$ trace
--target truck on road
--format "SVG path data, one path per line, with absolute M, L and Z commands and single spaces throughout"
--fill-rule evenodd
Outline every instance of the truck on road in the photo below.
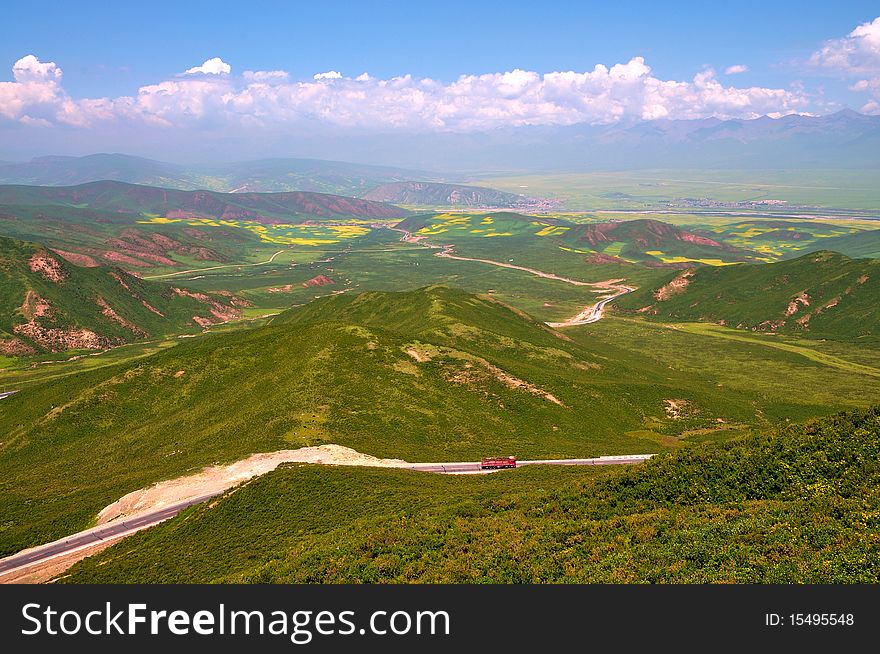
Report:
M 509 456 L 507 457 L 494 457 L 482 458 L 480 462 L 480 469 L 483 470 L 497 469 L 516 468 L 517 466 L 516 456 Z

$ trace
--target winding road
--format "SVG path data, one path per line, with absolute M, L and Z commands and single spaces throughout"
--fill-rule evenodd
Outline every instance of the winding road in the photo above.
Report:
M 146 276 L 142 279 L 157 279 L 177 276 L 187 274 L 214 270 L 235 267 L 245 267 L 265 265 L 273 263 L 277 256 L 284 252 L 284 250 L 279 250 L 272 255 L 268 260 L 254 263 L 242 263 L 222 265 L 203 268 L 179 271 L 157 275 Z
M 61 539 L 25 550 L 0 560 L 0 583 L 15 583 L 17 577 L 45 566 L 61 563 L 59 559 L 65 558 L 64 564 L 68 567 L 77 561 L 127 536 L 170 519 L 188 507 L 204 502 L 224 493 L 226 489 L 220 491 L 184 499 L 173 504 L 120 519 L 100 526 L 85 530 Z M 596 466 L 637 464 L 651 458 L 652 454 L 605 456 L 595 458 L 518 461 L 517 467 L 536 465 Z M 442 474 L 494 474 L 497 470 L 481 470 L 479 462 L 447 462 L 443 463 L 413 463 L 399 468 Z
M 403 233 L 402 242 L 415 243 L 427 248 L 441 250 L 433 256 L 462 261 L 477 262 L 504 268 L 523 271 L 536 276 L 563 282 L 578 286 L 588 286 L 599 290 L 615 291 L 612 295 L 603 298 L 595 304 L 586 307 L 573 317 L 561 322 L 545 322 L 551 328 L 562 328 L 588 324 L 596 322 L 603 317 L 603 310 L 606 305 L 623 295 L 635 291 L 635 287 L 620 284 L 623 280 L 610 280 L 599 282 L 586 282 L 531 268 L 508 263 L 485 259 L 465 257 L 454 254 L 454 245 L 437 246 L 423 241 L 423 237 L 414 237 L 410 232 L 397 228 L 389 228 Z

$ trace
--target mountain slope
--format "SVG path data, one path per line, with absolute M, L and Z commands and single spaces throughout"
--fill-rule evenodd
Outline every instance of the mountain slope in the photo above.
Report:
M 852 258 L 869 258 L 880 259 L 880 230 L 871 230 L 854 234 L 834 237 L 824 239 L 807 247 L 806 251 L 813 251 L 826 250 L 838 252 Z
M 184 166 L 126 155 L 102 153 L 80 157 L 42 157 L 19 163 L 0 163 L 0 184 L 67 186 L 107 180 L 184 190 L 206 189 L 222 192 L 271 192 L 304 191 L 349 195 L 356 195 L 384 183 L 414 179 L 437 179 L 435 174 L 387 167 L 310 159 L 269 159 L 230 163 Z
M 789 260 L 770 264 L 721 267 L 702 267 L 671 276 L 653 288 L 644 288 L 618 301 L 618 306 L 656 319 L 715 322 L 733 327 L 762 331 L 794 332 L 810 336 L 837 339 L 880 336 L 880 260 L 852 259 L 834 252 L 821 251 Z
M 627 260 L 636 260 L 653 263 L 684 263 L 688 260 L 712 259 L 726 262 L 744 261 L 750 258 L 748 251 L 731 246 L 713 238 L 677 228 L 667 223 L 650 219 L 641 219 L 626 221 L 575 225 L 561 235 L 559 240 L 573 247 L 593 250 L 615 256 Z
M 298 192 L 272 193 L 220 193 L 209 191 L 184 191 L 110 181 L 103 181 L 68 187 L 0 186 L 0 205 L 77 207 L 135 215 L 146 214 L 170 218 L 206 217 L 215 219 L 248 220 L 269 223 L 293 223 L 313 219 L 342 218 L 391 219 L 404 217 L 408 212 L 393 206 L 359 199 L 320 193 Z
M 0 554 L 83 529 L 97 512 L 123 495 L 163 479 L 174 478 L 213 463 L 235 461 L 252 454 L 335 442 L 375 456 L 422 461 L 472 460 L 497 451 L 535 459 L 658 451 L 677 440 L 672 434 L 695 428 L 716 429 L 719 414 L 737 423 L 755 419 L 752 399 L 731 391 L 720 397 L 713 387 L 700 390 L 691 377 L 660 367 L 611 344 L 581 345 L 500 304 L 449 289 L 431 288 L 412 293 L 371 294 L 359 302 L 334 298 L 284 315 L 277 324 L 183 341 L 147 358 L 32 385 L 1 401 L 0 428 L 0 525 Z M 664 408 L 666 398 L 684 398 L 700 411 L 687 419 L 672 418 Z
M 107 267 L 85 268 L 73 265 L 40 245 L 0 237 L 0 354 L 10 356 L 79 349 L 100 349 L 149 337 L 196 329 L 241 316 L 241 301 L 229 296 L 193 292 L 186 289 L 142 280 L 120 269 Z
M 482 477 L 445 477 L 407 471 L 333 468 L 302 465 L 282 468 L 183 516 L 134 536 L 73 568 L 67 583 L 316 583 L 390 582 L 471 583 L 875 583 L 880 573 L 880 544 L 876 537 L 880 507 L 880 476 L 876 462 L 880 452 L 880 409 L 852 414 L 844 414 L 729 443 L 699 446 L 660 456 L 638 466 L 602 471 L 528 468 Z
M 361 195 L 362 198 L 375 201 L 406 205 L 420 205 L 440 207 L 453 206 L 474 207 L 515 208 L 521 210 L 547 208 L 554 205 L 550 202 L 484 187 L 416 181 L 404 181 L 383 184 Z

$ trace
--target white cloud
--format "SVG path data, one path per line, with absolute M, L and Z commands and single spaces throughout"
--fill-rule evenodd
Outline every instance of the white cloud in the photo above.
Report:
M 337 71 L 327 71 L 329 72 L 318 73 L 313 76 L 313 80 L 334 79 L 342 79 L 343 75 Z
M 205 61 L 201 66 L 194 67 L 186 70 L 184 74 L 209 74 L 213 75 L 228 74 L 231 72 L 231 66 L 218 57 L 214 57 Z
M 880 96 L 880 16 L 872 21 L 864 23 L 858 26 L 845 37 L 828 41 L 810 57 L 809 63 L 814 66 L 831 70 L 846 78 L 861 77 L 849 87 L 851 91 L 871 93 L 874 98 L 861 108 L 864 113 L 877 113 Z
M 318 122 L 351 128 L 467 131 L 526 125 L 609 124 L 627 118 L 643 119 L 730 118 L 749 118 L 767 114 L 784 115 L 809 109 L 810 99 L 801 88 L 783 89 L 725 86 L 710 69 L 699 73 L 690 81 L 658 79 L 641 56 L 609 67 L 600 63 L 586 72 L 566 71 L 543 73 L 519 69 L 503 72 L 461 76 L 450 82 L 404 75 L 381 80 L 365 73 L 351 79 L 336 71 L 321 72 L 309 80 L 292 80 L 286 71 L 247 71 L 237 77 L 227 73 L 232 68 L 217 57 L 181 76 L 140 87 L 135 95 L 112 98 L 71 99 L 60 86 L 61 70 L 53 63 L 43 63 L 29 55 L 15 64 L 12 82 L 0 82 L 0 116 L 13 120 L 40 120 L 81 128 L 120 122 L 166 127 L 264 127 L 280 130 Z
M 723 72 L 728 75 L 733 75 L 745 73 L 749 70 L 748 66 L 743 64 L 737 64 L 727 67 Z

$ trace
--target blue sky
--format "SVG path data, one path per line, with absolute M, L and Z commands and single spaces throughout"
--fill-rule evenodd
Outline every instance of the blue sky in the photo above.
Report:
M 428 3 L 404 2 L 75 2 L 20 3 L 6 9 L 4 34 L 0 44 L 0 135 L 11 143 L 51 143 L 50 130 L 61 130 L 69 141 L 77 129 L 83 142 L 126 144 L 126 138 L 183 129 L 188 134 L 235 130 L 275 135 L 315 129 L 478 130 L 532 124 L 611 123 L 624 119 L 778 116 L 793 112 L 823 114 L 845 107 L 880 114 L 880 6 L 875 2 L 804 3 L 800 2 L 479 2 L 453 1 Z M 212 67 L 198 67 L 217 57 Z
M 450 81 L 460 74 L 498 72 L 519 68 L 538 71 L 585 70 L 600 62 L 609 65 L 643 55 L 660 77 L 677 79 L 691 77 L 704 65 L 722 67 L 746 62 L 756 84 L 779 84 L 799 75 L 787 62 L 808 57 L 821 41 L 841 36 L 880 14 L 877 2 L 804 3 L 800 2 L 475 2 L 353 2 L 325 0 L 321 2 L 146 2 L 142 3 L 82 2 L 16 3 L 14 29 L 5 29 L 0 45 L 0 63 L 7 67 L 26 54 L 57 62 L 65 71 L 65 86 L 74 95 L 118 95 L 173 74 L 217 55 L 239 70 L 283 69 L 300 78 L 330 69 L 353 75 L 366 71 L 383 78 L 407 73 Z

